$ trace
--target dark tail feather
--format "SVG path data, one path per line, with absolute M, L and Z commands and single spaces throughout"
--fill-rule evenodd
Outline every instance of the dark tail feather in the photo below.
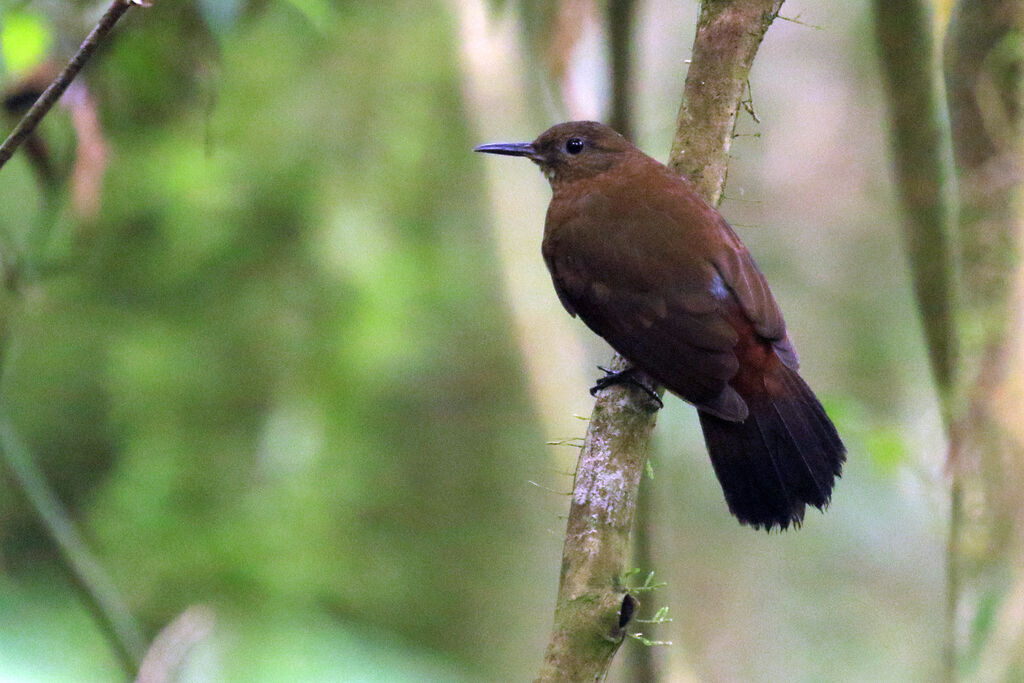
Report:
M 832 423 L 812 391 L 796 372 L 780 364 L 779 371 L 765 381 L 765 393 L 754 396 L 744 396 L 749 408 L 749 416 L 744 422 L 730 422 L 703 412 L 699 415 L 713 467 L 723 488 L 730 511 L 744 524 L 768 530 L 777 525 L 784 530 L 791 523 L 798 527 L 802 521 L 807 503 L 822 510 L 828 504 L 835 479 L 841 475 L 842 464 L 845 460 L 845 449 Z

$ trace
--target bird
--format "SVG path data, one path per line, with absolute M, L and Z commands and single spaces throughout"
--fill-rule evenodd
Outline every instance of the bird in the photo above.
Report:
M 612 128 L 594 121 L 573 121 L 555 125 L 531 142 L 493 143 L 476 146 L 475 152 L 527 158 L 538 165 L 553 189 L 540 248 L 561 304 L 630 363 L 630 369 L 600 379 L 594 391 L 615 382 L 636 381 L 631 375 L 637 369 L 696 408 L 709 456 L 730 512 L 743 524 L 768 531 L 801 526 L 807 505 L 825 510 L 846 458 L 846 449 L 825 409 L 799 373 L 798 358 L 777 302 L 754 258 L 721 213 L 701 197 L 692 182 L 649 156 Z

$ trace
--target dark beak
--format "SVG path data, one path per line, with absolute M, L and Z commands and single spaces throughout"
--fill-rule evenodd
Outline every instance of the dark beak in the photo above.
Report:
M 478 146 L 474 148 L 475 152 L 489 153 L 493 154 L 533 158 L 535 151 L 532 143 L 492 143 Z

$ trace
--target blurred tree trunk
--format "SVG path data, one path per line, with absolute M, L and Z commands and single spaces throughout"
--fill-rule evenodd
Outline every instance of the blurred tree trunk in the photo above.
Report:
M 948 433 L 954 420 L 956 390 L 954 377 L 959 341 L 954 319 L 956 274 L 951 241 L 955 221 L 956 207 L 950 148 L 950 134 L 941 96 L 939 63 L 932 39 L 932 20 L 928 4 L 921 0 L 875 0 L 873 7 L 881 68 L 885 81 L 891 132 L 892 160 L 897 192 L 903 211 L 903 243 L 906 250 L 944 424 Z M 950 675 L 955 668 L 956 649 L 953 637 L 956 613 L 955 529 L 958 517 L 953 511 L 947 562 L 948 598 L 944 668 Z
M 517 343 L 527 375 L 532 402 L 549 441 L 564 441 L 568 436 L 578 434 L 579 422 L 573 415 L 587 409 L 590 397 L 578 389 L 591 379 L 579 363 L 585 352 L 573 328 L 573 322 L 560 307 L 537 305 L 544 301 L 556 301 L 546 269 L 538 258 L 540 226 L 529 223 L 530 215 L 520 209 L 525 206 L 544 207 L 549 191 L 530 164 L 512 165 L 485 162 L 487 200 L 492 207 L 492 230 Z M 480 140 L 506 139 L 516 131 L 528 131 L 532 137 L 540 124 L 530 119 L 525 75 L 532 71 L 518 51 L 517 25 L 510 20 L 490 21 L 484 0 L 453 0 L 453 9 L 458 20 L 464 92 L 473 133 Z M 573 459 L 560 452 L 553 455 L 553 470 L 568 471 Z M 523 239 L 523 235 L 536 234 L 538 240 Z
M 930 37 L 933 29 L 925 4 L 917 0 L 875 3 L 877 37 L 888 88 L 896 177 L 905 215 L 906 242 L 929 353 L 949 435 L 948 467 L 951 478 L 951 510 L 948 555 L 948 611 L 945 674 L 949 681 L 968 675 L 985 680 L 1019 680 L 1024 674 L 1024 542 L 1024 509 L 1020 495 L 1024 481 L 1024 436 L 1020 414 L 1024 399 L 1024 366 L 1020 362 L 1020 313 L 1024 300 L 1020 266 L 1022 203 L 1022 76 L 1024 72 L 1024 37 L 1021 4 L 1012 0 L 964 0 L 955 7 L 946 36 L 943 61 L 951 135 L 938 102 L 938 71 Z M 959 192 L 950 192 L 946 155 L 952 145 Z M 958 258 L 951 257 L 950 238 L 954 199 L 960 202 L 955 229 Z
M 945 44 L 944 64 L 954 153 L 960 185 L 959 241 L 963 296 L 962 331 L 964 349 L 960 377 L 963 409 L 951 435 L 950 470 L 953 476 L 952 581 L 956 611 L 955 633 L 956 672 L 977 674 L 990 681 L 1024 677 L 1024 648 L 1020 647 L 1024 616 L 1019 606 L 1024 590 L 1023 543 L 1024 507 L 1020 493 L 1024 488 L 1024 436 L 1021 432 L 1021 408 L 1024 404 L 1024 379 L 1015 360 L 1022 302 L 1020 263 L 1021 240 L 1024 113 L 1021 100 L 1024 69 L 1024 7 L 1012 0 L 974 0 L 958 2 L 951 19 Z
M 899 197 L 904 209 L 904 242 L 912 270 L 914 290 L 920 309 L 933 373 L 948 418 L 948 399 L 952 384 L 958 342 L 953 317 L 955 275 L 950 242 L 955 212 L 949 151 L 949 131 L 943 111 L 937 60 L 931 35 L 932 23 L 928 5 L 920 0 L 876 0 L 874 6 L 877 38 L 887 89 L 891 125 L 894 169 Z
M 632 50 L 636 8 L 635 0 L 608 0 L 606 18 L 611 66 L 611 100 L 608 124 L 620 133 L 635 142 L 633 106 Z

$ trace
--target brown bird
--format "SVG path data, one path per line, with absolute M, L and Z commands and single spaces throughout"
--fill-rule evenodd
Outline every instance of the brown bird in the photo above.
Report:
M 720 213 L 701 198 L 690 181 L 677 175 L 604 124 L 583 121 L 557 124 L 529 143 L 500 143 L 477 146 L 474 151 L 525 157 L 538 164 L 554 191 L 547 213 L 542 252 L 562 304 L 640 370 L 697 408 L 708 451 L 731 512 L 744 524 L 767 529 L 801 524 L 807 504 L 824 509 L 845 460 L 845 448 L 822 406 L 798 372 L 798 360 L 778 306 L 753 257 Z M 630 378 L 620 373 L 601 380 L 595 389 Z

